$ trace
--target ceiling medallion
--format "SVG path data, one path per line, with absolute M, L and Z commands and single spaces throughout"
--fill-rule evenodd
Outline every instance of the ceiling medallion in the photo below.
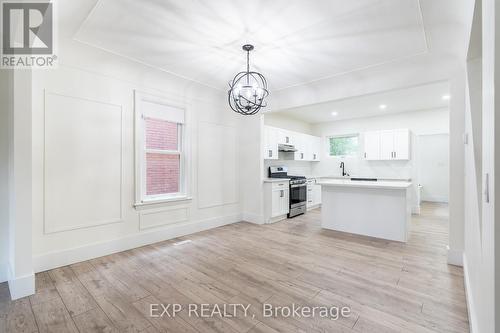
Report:
M 267 88 L 267 82 L 264 76 L 258 72 L 250 71 L 249 66 L 249 52 L 254 49 L 253 45 L 248 44 L 243 45 L 242 49 L 247 52 L 247 68 L 245 72 L 239 72 L 229 84 L 230 88 L 228 92 L 228 101 L 232 110 L 243 115 L 253 115 L 259 112 L 260 108 L 268 106 L 263 100 L 269 95 Z

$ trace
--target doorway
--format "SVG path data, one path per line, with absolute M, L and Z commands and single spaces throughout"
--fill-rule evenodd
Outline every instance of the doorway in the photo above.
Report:
M 445 133 L 440 134 L 418 135 L 417 140 L 417 178 L 420 190 L 420 200 L 424 201 L 442 203 L 448 203 L 449 199 L 449 134 Z

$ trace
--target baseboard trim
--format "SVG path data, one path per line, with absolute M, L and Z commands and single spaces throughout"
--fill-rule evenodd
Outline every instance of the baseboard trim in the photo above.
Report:
M 150 230 L 122 238 L 104 242 L 91 244 L 83 246 L 60 251 L 47 253 L 33 258 L 34 272 L 40 272 L 107 255 L 170 239 L 187 235 L 206 230 L 242 221 L 241 214 L 236 214 L 227 216 L 208 219 L 189 223 L 175 224 L 163 229 Z
M 2 283 L 8 281 L 9 273 L 8 263 L 0 263 L 0 283 Z
M 263 216 L 251 213 L 243 213 L 243 221 L 252 223 L 257 224 L 264 224 L 264 220 Z
M 26 275 L 14 278 L 8 280 L 8 284 L 11 297 L 12 300 L 14 300 L 32 295 L 35 293 L 35 277 L 34 272 Z M 13 272 L 9 264 L 9 276 L 12 277 L 14 276 Z
M 447 248 L 447 252 L 448 252 L 447 256 L 447 260 L 448 264 L 458 266 L 463 266 L 463 251 L 450 249 L 448 245 Z
M 424 198 L 422 196 L 421 201 L 430 202 L 445 203 L 449 203 L 449 199 L 445 197 L 439 196 L 428 196 Z
M 475 313 L 475 309 L 473 303 L 473 298 L 471 294 L 469 275 L 469 271 L 467 263 L 467 259 L 465 253 L 463 255 L 463 265 L 464 281 L 466 300 L 467 307 L 468 311 L 469 327 L 470 333 L 475 333 L 479 332 L 477 325 L 477 317 Z

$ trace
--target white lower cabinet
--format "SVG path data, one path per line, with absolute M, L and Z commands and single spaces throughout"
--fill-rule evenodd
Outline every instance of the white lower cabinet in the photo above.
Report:
M 264 205 L 264 223 L 272 223 L 286 218 L 289 211 L 289 181 L 280 181 L 276 182 L 264 182 L 264 196 L 265 200 Z
M 307 209 L 316 208 L 321 204 L 321 186 L 316 184 L 316 180 L 314 179 L 308 179 L 307 182 L 307 201 L 306 205 Z
M 289 189 L 273 189 L 272 192 L 272 212 L 271 217 L 275 217 L 286 214 L 289 212 Z

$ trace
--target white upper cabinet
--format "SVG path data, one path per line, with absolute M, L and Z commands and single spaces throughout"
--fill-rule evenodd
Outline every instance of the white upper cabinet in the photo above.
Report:
M 408 129 L 399 129 L 395 130 L 372 131 L 364 133 L 365 141 L 365 149 L 364 158 L 367 160 L 410 160 L 410 133 Z
M 393 158 L 394 148 L 394 131 L 390 130 L 388 131 L 380 131 L 380 159 L 383 160 L 389 160 Z
M 405 129 L 399 130 L 394 130 L 394 154 L 393 159 L 400 160 L 410 160 L 410 135 L 409 130 Z
M 295 133 L 294 138 L 294 145 L 296 150 L 297 150 L 294 154 L 294 159 L 296 160 L 303 161 L 308 161 L 307 154 L 308 156 L 307 151 L 308 146 L 307 141 L 307 135 L 300 133 Z
M 293 132 L 282 129 L 277 128 L 273 128 L 274 132 L 275 130 L 277 135 L 278 144 L 286 144 L 295 145 L 295 136 Z
M 264 129 L 264 150 L 263 148 L 264 159 L 278 159 L 278 131 L 271 127 L 265 126 Z
M 364 158 L 367 160 L 379 160 L 380 158 L 380 133 L 377 131 L 373 131 L 369 132 L 365 132 L 364 135 L 364 147 L 365 151 L 364 154 Z
M 320 160 L 321 142 L 321 138 L 319 137 L 312 136 L 309 140 L 309 157 L 311 161 L 318 161 Z
M 293 154 L 294 160 L 305 161 L 320 161 L 321 138 L 301 133 L 286 130 L 269 126 L 264 126 L 263 159 L 278 159 L 278 144 L 286 144 L 293 145 L 297 151 Z

